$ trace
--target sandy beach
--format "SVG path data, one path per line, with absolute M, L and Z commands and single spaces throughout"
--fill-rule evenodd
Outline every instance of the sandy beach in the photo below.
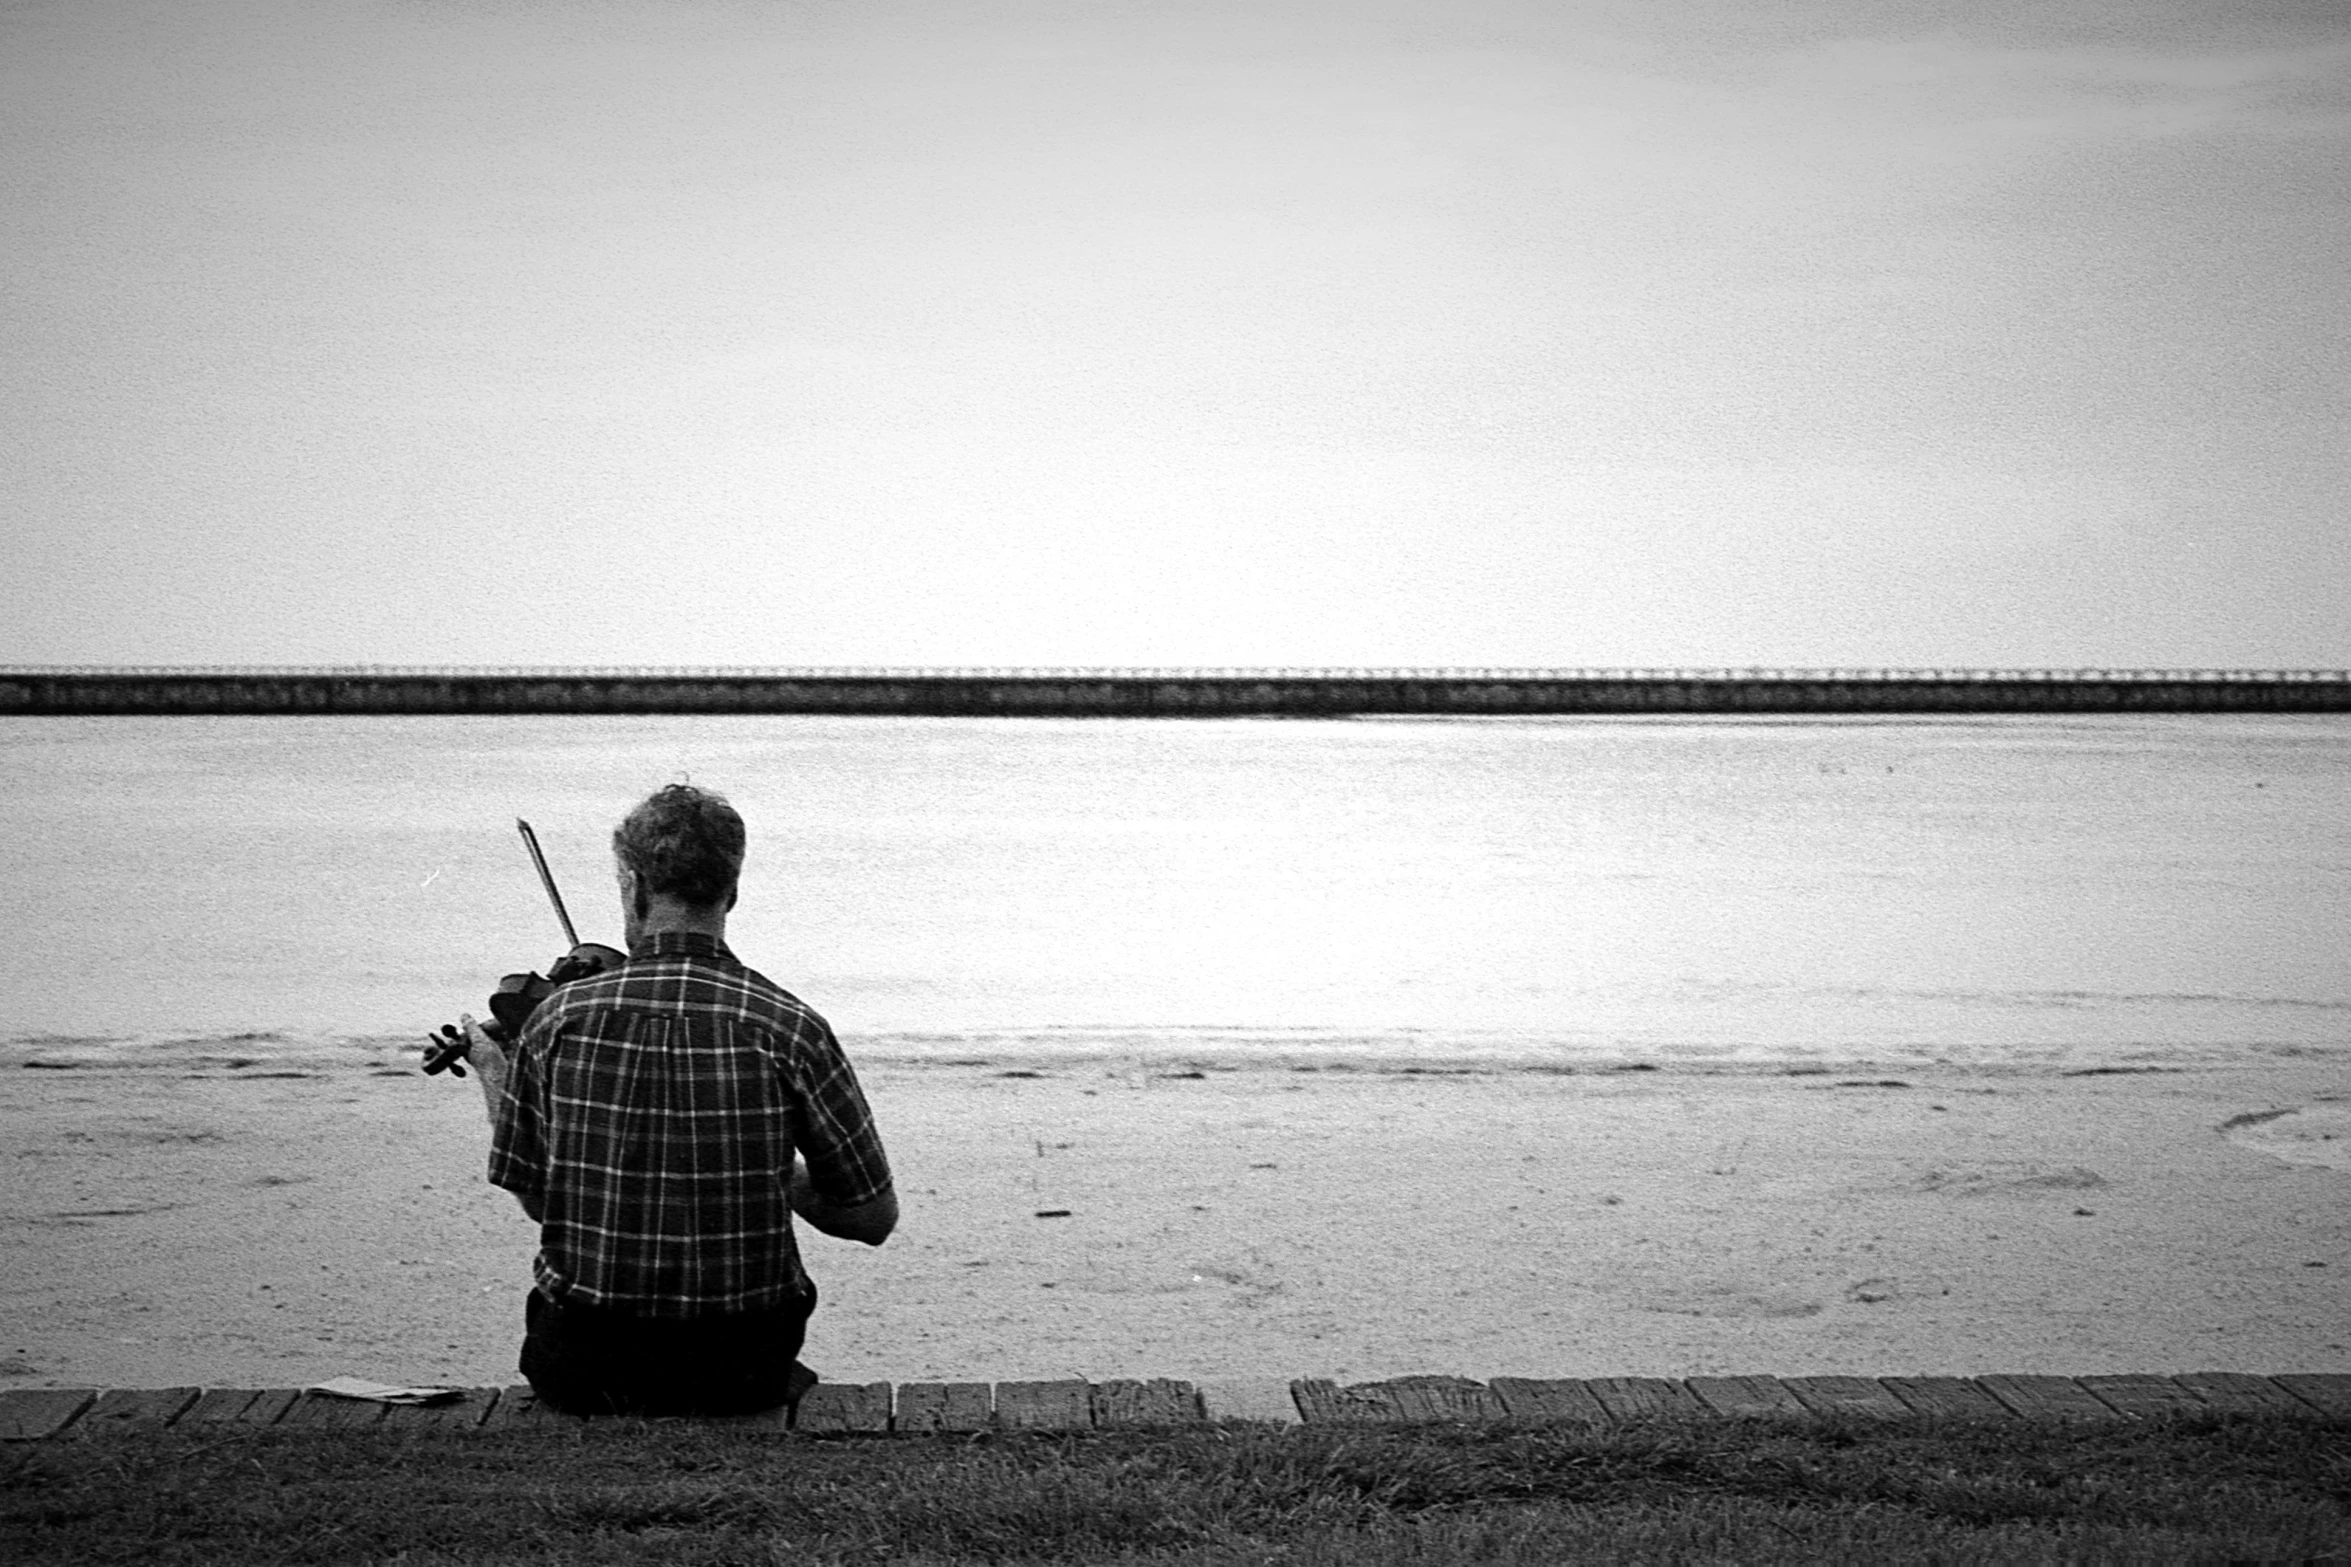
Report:
M 898 1170 L 906 1222 L 881 1251 L 803 1236 L 824 1300 L 805 1357 L 829 1379 L 1474 1375 L 2351 1371 L 2351 1083 L 2327 1060 L 2285 1057 L 2259 1066 L 2069 1076 L 1942 1069 L 1796 1075 L 1679 1070 L 1574 1073 L 1145 1068 L 1132 1064 L 869 1065 L 864 1076 Z M 510 1381 L 535 1233 L 511 1201 L 480 1178 L 487 1133 L 473 1085 L 412 1075 L 22 1070 L 0 1084 L 9 1171 L 1 1386 L 290 1385 L 344 1373 L 408 1383 Z

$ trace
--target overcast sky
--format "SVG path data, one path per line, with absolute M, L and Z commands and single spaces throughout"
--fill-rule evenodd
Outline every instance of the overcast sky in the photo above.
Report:
M 2351 665 L 2351 7 L 2342 0 L 1234 0 L 0 0 L 0 662 Z

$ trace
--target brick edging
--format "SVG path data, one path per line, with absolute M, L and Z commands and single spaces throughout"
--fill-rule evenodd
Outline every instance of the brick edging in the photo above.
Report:
M 2351 1374 L 2206 1372 L 2178 1375 L 1987 1375 L 1979 1377 L 1725 1376 L 1553 1379 L 1416 1376 L 1343 1386 L 1323 1379 L 1188 1382 L 1177 1380 L 820 1383 L 793 1409 L 696 1423 L 810 1433 L 914 1434 L 1164 1427 L 1231 1419 L 1314 1425 L 1401 1425 L 1451 1420 L 1607 1424 L 1658 1418 L 1696 1419 L 1944 1416 L 2124 1420 L 2176 1412 L 2212 1412 L 2292 1418 L 2351 1417 Z M 457 1402 L 434 1406 L 389 1406 L 288 1389 L 37 1389 L 0 1392 L 0 1443 L 106 1431 L 223 1426 L 424 1431 L 583 1423 L 540 1405 L 527 1385 L 469 1388 Z

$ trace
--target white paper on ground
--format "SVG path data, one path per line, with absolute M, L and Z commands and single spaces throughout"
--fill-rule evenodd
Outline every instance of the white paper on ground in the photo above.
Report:
M 376 1383 L 352 1377 L 342 1377 L 309 1386 L 309 1391 L 340 1397 L 389 1403 L 421 1405 L 446 1402 L 462 1397 L 462 1389 L 438 1387 L 404 1387 Z

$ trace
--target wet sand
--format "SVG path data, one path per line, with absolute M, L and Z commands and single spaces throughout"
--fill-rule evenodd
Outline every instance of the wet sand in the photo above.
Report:
M 2351 1072 L 2327 1057 L 2284 1057 L 2258 1066 L 2079 1076 L 1932 1070 L 1789 1075 L 1694 1071 L 1446 1074 L 1273 1068 L 1184 1075 L 1129 1064 L 867 1066 L 864 1075 L 897 1170 L 906 1222 L 880 1251 L 802 1234 L 824 1300 L 805 1357 L 829 1379 L 1466 1375 L 1913 1374 L 2351 1370 Z M 0 1281 L 0 1386 L 294 1385 L 345 1374 L 401 1383 L 511 1381 L 535 1233 L 510 1198 L 482 1181 L 487 1129 L 472 1084 L 400 1075 L 15 1069 L 0 1084 L 8 1267 Z

